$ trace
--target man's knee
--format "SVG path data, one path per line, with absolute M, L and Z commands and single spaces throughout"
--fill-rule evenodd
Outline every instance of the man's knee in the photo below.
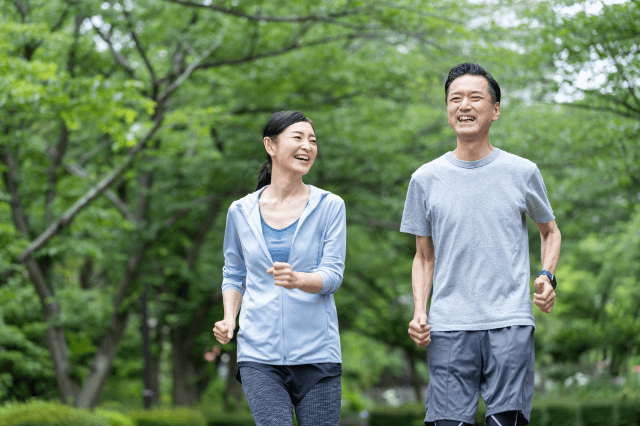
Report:
M 487 417 L 486 422 L 486 426 L 524 426 L 528 424 L 528 422 L 521 412 L 517 411 L 509 411 L 505 412 L 493 414 Z

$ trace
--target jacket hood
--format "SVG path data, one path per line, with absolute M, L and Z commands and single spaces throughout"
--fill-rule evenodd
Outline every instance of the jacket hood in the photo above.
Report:
M 269 185 L 264 187 L 252 193 L 251 193 L 240 199 L 236 202 L 242 207 L 243 212 L 247 215 L 251 215 L 252 211 L 260 204 L 258 203 L 261 192 L 266 189 Z M 308 211 L 312 211 L 322 199 L 325 196 L 331 192 L 316 187 L 312 185 L 308 185 L 310 188 L 310 193 L 307 207 Z

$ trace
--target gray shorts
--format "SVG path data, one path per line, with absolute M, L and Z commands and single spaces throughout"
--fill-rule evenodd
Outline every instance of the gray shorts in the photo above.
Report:
M 426 350 L 429 375 L 429 381 L 426 400 L 426 412 L 425 423 L 444 419 L 460 421 L 473 424 L 481 392 L 487 407 L 486 416 L 507 411 L 519 411 L 529 420 L 533 401 L 535 348 L 534 347 L 534 326 L 513 326 L 504 328 L 476 331 L 431 332 L 431 341 Z

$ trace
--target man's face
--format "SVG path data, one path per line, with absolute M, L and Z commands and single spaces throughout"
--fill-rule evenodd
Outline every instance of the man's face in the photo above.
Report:
M 491 96 L 488 90 L 488 82 L 483 76 L 465 75 L 455 79 L 450 85 L 447 100 L 448 122 L 460 140 L 472 141 L 483 139 L 488 133 L 492 122 L 498 119 L 500 112 L 499 102 L 491 105 Z

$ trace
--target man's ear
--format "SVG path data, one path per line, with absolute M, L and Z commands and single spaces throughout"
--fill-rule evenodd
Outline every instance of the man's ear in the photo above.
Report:
M 492 106 L 492 121 L 496 121 L 499 118 L 500 114 L 500 102 L 495 102 Z

